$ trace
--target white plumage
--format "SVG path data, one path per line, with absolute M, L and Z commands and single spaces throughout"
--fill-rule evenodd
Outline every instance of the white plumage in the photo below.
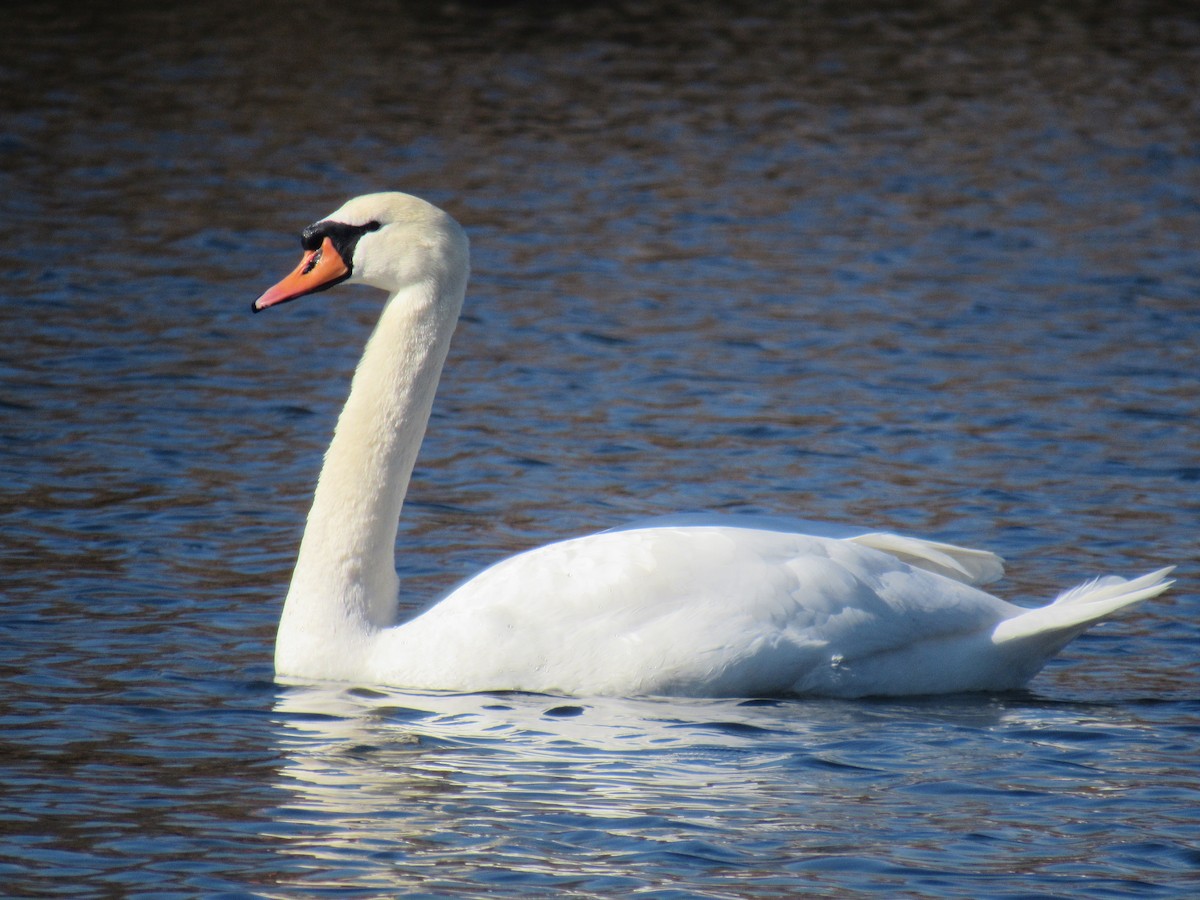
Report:
M 506 559 L 472 578 L 415 619 L 399 624 L 394 554 L 398 519 L 465 291 L 469 243 L 456 222 L 437 208 L 405 194 L 387 193 L 359 197 L 305 231 L 305 255 L 298 269 L 256 301 L 256 311 L 345 281 L 371 284 L 391 294 L 358 368 L 322 470 L 275 645 L 277 673 L 302 678 L 460 691 L 516 690 L 565 694 L 735 696 L 799 693 L 846 697 L 1011 689 L 1022 686 L 1067 642 L 1095 622 L 1169 587 L 1168 568 L 1129 582 L 1111 577 L 1076 588 L 1045 607 L 1026 611 L 979 589 L 1002 575 L 1002 563 L 994 554 L 887 533 L 772 518 L 672 517 L 556 543 Z

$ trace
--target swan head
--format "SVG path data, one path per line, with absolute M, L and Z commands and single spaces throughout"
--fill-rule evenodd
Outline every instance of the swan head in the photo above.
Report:
M 300 239 L 305 252 L 297 268 L 253 302 L 254 313 L 345 282 L 366 284 L 394 293 L 423 282 L 464 287 L 469 265 L 468 241 L 462 229 L 452 217 L 424 200 L 397 191 L 357 196 L 332 213 L 304 229 Z

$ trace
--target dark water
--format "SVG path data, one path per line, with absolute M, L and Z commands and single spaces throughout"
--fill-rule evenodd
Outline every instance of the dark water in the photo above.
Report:
M 1188 896 L 1200 888 L 1200 715 L 1196 576 L 1200 475 L 1200 16 L 1182 4 L 876 4 L 410 4 L 260 2 L 199 4 L 11 5 L 0 33 L 0 640 L 0 881 L 7 896 L 626 896 L 727 898 L 817 896 Z M 251 318 L 248 303 L 296 262 L 298 229 L 358 192 L 403 188 L 443 204 L 469 227 L 475 274 L 403 525 L 400 568 L 414 605 L 504 553 L 647 514 L 713 508 L 875 524 L 998 551 L 1011 561 L 1004 596 L 1039 601 L 1089 575 L 1181 564 L 1175 591 L 1077 641 L 1021 695 L 890 702 L 574 700 L 542 697 L 442 697 L 273 683 L 271 640 L 319 460 L 380 298 L 350 289 Z

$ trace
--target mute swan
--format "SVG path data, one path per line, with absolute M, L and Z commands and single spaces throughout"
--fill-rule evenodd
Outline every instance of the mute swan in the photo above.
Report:
M 802 694 L 848 697 L 1013 689 L 1022 686 L 1065 644 L 1097 621 L 1169 588 L 1168 568 L 1128 581 L 1113 576 L 1076 587 L 1042 608 L 1024 610 L 978 589 L 1002 575 L 1002 561 L 991 553 L 887 533 L 772 518 L 680 517 L 652 520 L 531 550 L 492 565 L 413 619 L 398 623 L 398 582 L 394 560 L 399 515 L 468 282 L 468 239 L 449 214 L 402 192 L 360 196 L 303 231 L 301 265 L 252 304 L 256 312 L 345 282 L 372 285 L 390 294 L 359 364 L 322 468 L 278 630 L 274 664 L 280 676 L 466 692 L 507 690 L 582 695 L 654 695 L 731 696 Z

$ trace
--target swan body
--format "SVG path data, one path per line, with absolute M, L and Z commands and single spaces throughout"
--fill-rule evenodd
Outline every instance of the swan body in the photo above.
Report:
M 466 289 L 469 242 L 457 222 L 436 207 L 402 193 L 358 197 L 303 232 L 304 257 L 297 269 L 254 302 L 256 312 L 345 281 L 380 287 L 390 295 L 361 359 L 321 472 L 278 631 L 274 664 L 280 676 L 452 691 L 521 691 L 583 695 L 662 695 L 729 696 L 804 694 L 846 697 L 1015 689 L 1027 683 L 1060 648 L 1094 623 L 1169 588 L 1168 568 L 1131 580 L 1110 577 L 1079 586 L 1037 610 L 1006 603 L 980 588 L 1003 575 L 1002 561 L 992 553 L 881 532 L 777 518 L 685 516 L 657 519 L 548 545 L 503 560 L 470 579 L 410 621 L 400 622 L 394 554 L 400 512 Z

